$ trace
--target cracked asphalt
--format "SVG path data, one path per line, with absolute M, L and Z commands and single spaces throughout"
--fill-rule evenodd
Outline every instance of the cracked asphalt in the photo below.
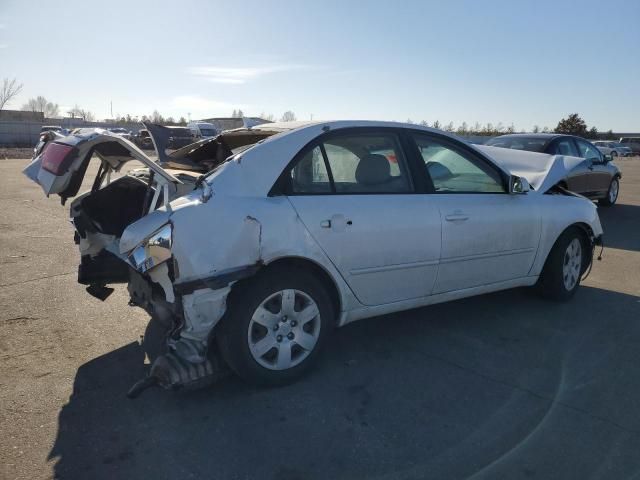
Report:
M 145 359 L 154 335 L 145 312 L 127 306 L 126 289 L 121 285 L 105 303 L 90 297 L 75 280 L 78 256 L 66 210 L 55 197 L 48 199 L 20 173 L 28 160 L 0 160 L 0 433 L 0 478 L 111 479 L 115 478 L 302 479 L 443 479 L 472 478 L 609 479 L 638 478 L 640 472 L 640 176 L 640 158 L 617 161 L 623 172 L 618 206 L 600 210 L 606 241 L 605 253 L 571 303 L 559 304 L 543 301 L 523 288 L 356 322 L 335 332 L 315 371 L 298 383 L 277 389 L 255 389 L 232 377 L 206 390 L 176 393 L 150 389 L 134 402 L 124 396 L 129 387 L 145 373 Z

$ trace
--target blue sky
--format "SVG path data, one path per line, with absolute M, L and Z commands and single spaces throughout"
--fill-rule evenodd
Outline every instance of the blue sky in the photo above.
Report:
M 300 119 L 339 119 L 346 118 L 453 122 L 514 124 L 518 129 L 530 129 L 534 125 L 554 127 L 560 118 L 576 111 L 599 130 L 640 131 L 640 2 L 635 0 L 602 2 L 582 1 L 340 1 L 154 1 L 47 2 L 0 0 L 0 77 L 18 78 L 25 86 L 22 95 L 6 108 L 19 108 L 29 97 L 42 95 L 66 108 L 77 104 L 94 112 L 98 118 L 108 117 L 110 100 L 115 114 L 143 115 L 158 109 L 163 115 L 201 117 L 229 115 L 235 107 L 250 115 L 271 113 L 278 117 L 286 110 L 293 110 Z

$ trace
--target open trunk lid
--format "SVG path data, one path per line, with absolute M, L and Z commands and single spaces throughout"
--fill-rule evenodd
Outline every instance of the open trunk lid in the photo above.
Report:
M 65 137 L 57 136 L 42 144 L 37 146 L 33 161 L 22 172 L 29 178 L 40 185 L 46 195 L 59 194 L 63 202 L 77 194 L 87 169 L 89 162 L 94 154 L 115 171 L 119 171 L 124 164 L 131 160 L 137 160 L 150 169 L 161 183 L 177 185 L 183 183 L 151 159 L 129 140 L 106 130 L 98 128 L 78 129 L 72 134 Z

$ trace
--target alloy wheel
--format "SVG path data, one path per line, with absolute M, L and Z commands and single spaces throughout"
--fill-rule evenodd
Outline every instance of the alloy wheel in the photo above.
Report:
M 273 370 L 284 370 L 292 368 L 301 363 L 313 350 L 319 338 L 321 325 L 319 308 L 314 300 L 304 292 L 292 289 L 287 289 L 276 292 L 265 299 L 254 312 L 248 327 L 247 338 L 250 352 L 254 359 L 263 367 Z
M 576 285 L 579 279 L 582 263 L 582 248 L 580 240 L 578 238 L 574 238 L 569 244 L 565 252 L 562 271 L 564 284 L 567 291 L 572 290 Z

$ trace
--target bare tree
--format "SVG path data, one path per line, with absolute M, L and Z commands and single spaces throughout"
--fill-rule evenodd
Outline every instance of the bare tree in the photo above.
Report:
M 43 113 L 45 118 L 51 118 L 59 116 L 59 105 L 48 101 L 44 96 L 39 96 L 35 98 L 30 98 L 27 103 L 22 106 L 23 111 L 39 112 Z
M 95 118 L 93 113 L 80 107 L 76 104 L 71 110 L 67 112 L 72 118 L 82 118 L 83 121 L 94 121 Z
M 16 79 L 9 80 L 8 78 L 4 78 L 2 88 L 0 91 L 0 111 L 3 110 L 4 106 L 8 103 L 14 98 L 21 92 L 23 86 L 22 84 L 18 84 Z
M 163 124 L 165 121 L 164 117 L 156 110 L 155 109 L 152 113 L 151 117 L 150 117 L 153 123 L 159 124 Z
M 262 112 L 259 116 L 259 118 L 272 122 L 275 121 L 275 116 L 271 113 L 267 114 L 264 112 Z
M 296 117 L 295 113 L 292 111 L 288 111 L 284 112 L 281 118 L 281 121 L 284 122 L 296 121 L 297 118 Z

